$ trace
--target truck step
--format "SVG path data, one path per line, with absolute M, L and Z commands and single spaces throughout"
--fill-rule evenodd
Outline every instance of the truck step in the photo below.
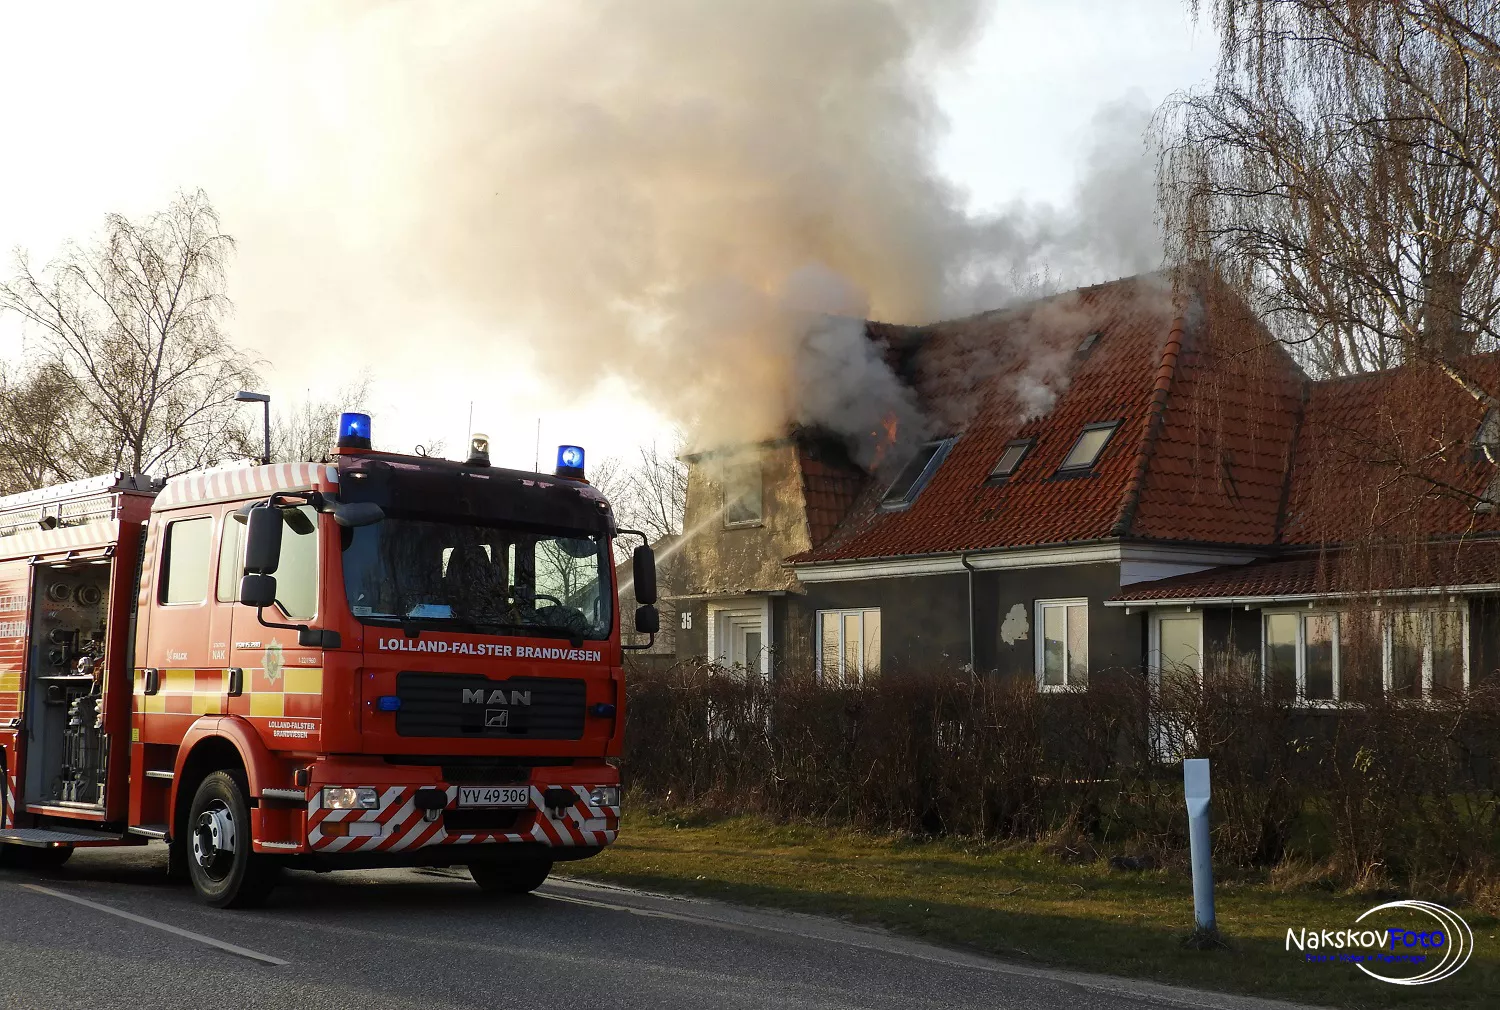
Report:
M 11 844 L 36 847 L 48 847 L 56 845 L 83 846 L 99 846 L 119 844 L 122 840 L 122 835 L 107 832 L 82 829 L 59 830 L 47 828 L 26 828 L 0 830 L 0 844 Z

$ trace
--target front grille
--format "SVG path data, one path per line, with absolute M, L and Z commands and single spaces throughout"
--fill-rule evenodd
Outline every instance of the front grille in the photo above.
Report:
M 397 675 L 397 693 L 401 702 L 396 714 L 397 735 L 413 737 L 457 737 L 478 739 L 575 740 L 583 737 L 586 690 L 585 682 L 578 679 L 518 677 L 497 681 L 477 674 L 457 674 L 404 671 Z
M 515 828 L 523 815 L 528 815 L 530 811 L 515 809 L 452 809 L 443 811 L 443 827 L 447 833 L 458 833 L 482 831 L 509 831 Z
M 527 784 L 530 779 L 530 768 L 509 764 L 445 764 L 441 766 L 442 777 L 446 783 L 454 785 L 509 786 Z

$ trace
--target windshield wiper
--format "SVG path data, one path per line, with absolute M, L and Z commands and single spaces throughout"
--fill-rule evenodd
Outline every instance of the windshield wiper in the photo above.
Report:
M 552 637 L 568 639 L 575 648 L 580 647 L 584 639 L 582 635 L 564 628 L 547 625 L 509 624 L 485 624 L 485 631 L 493 633 L 500 629 L 515 634 L 534 637 Z

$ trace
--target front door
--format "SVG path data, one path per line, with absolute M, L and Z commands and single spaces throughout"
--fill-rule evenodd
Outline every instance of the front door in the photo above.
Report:
M 716 650 L 718 662 L 730 667 L 763 674 L 768 672 L 767 632 L 764 608 L 725 608 L 715 612 Z

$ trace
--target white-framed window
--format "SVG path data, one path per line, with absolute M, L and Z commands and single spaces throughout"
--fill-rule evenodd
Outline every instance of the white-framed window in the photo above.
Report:
M 1149 663 L 1153 689 L 1160 689 L 1164 679 L 1168 682 L 1199 683 L 1203 672 L 1203 633 L 1201 612 L 1188 610 L 1178 611 L 1165 610 L 1153 614 L 1150 631 Z
M 1393 698 L 1428 699 L 1458 694 L 1467 690 L 1469 682 L 1469 627 L 1467 607 L 1445 606 L 1419 609 L 1389 610 L 1383 619 L 1384 641 L 1383 684 L 1387 694 Z
M 764 508 L 763 478 L 760 457 L 755 453 L 751 452 L 723 461 L 720 470 L 724 499 L 723 523 L 726 527 L 759 525 L 763 522 Z
M 1109 421 L 1090 424 L 1085 426 L 1075 441 L 1068 454 L 1058 468 L 1057 473 L 1062 474 L 1086 472 L 1092 468 L 1102 454 L 1115 430 L 1119 425 L 1120 421 Z
M 1060 600 L 1037 600 L 1035 604 L 1037 633 L 1036 642 L 1036 673 L 1038 689 L 1042 691 L 1085 690 L 1088 680 L 1088 601 L 1084 599 L 1064 599 Z
M 820 610 L 816 616 L 818 643 L 818 672 L 821 683 L 837 686 L 850 686 L 863 683 L 866 677 L 878 675 L 880 671 L 881 641 L 881 614 L 880 609 Z
M 1267 611 L 1262 613 L 1262 690 L 1274 699 L 1313 705 L 1335 703 L 1344 699 L 1341 684 L 1341 644 L 1345 639 L 1339 632 L 1346 616 L 1335 612 L 1300 610 L 1296 611 Z
M 1422 700 L 1467 691 L 1469 639 L 1467 607 L 1446 605 L 1429 607 L 1385 608 L 1357 613 L 1308 610 L 1263 611 L 1262 688 L 1271 698 L 1310 705 L 1324 705 L 1367 700 L 1382 691 L 1390 697 Z

